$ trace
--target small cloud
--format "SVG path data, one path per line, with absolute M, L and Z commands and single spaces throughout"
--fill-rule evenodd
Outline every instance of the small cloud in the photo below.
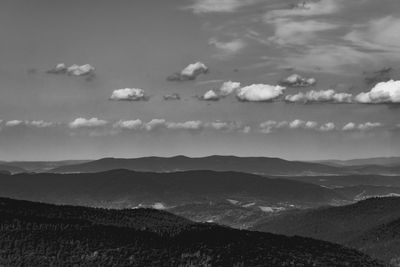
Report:
M 198 130 L 202 128 L 203 126 L 203 125 L 202 121 L 188 121 L 184 122 L 177 122 L 179 123 L 173 122 L 168 122 L 167 121 L 166 126 L 168 129 L 181 130 L 179 129 L 188 130 Z
M 214 56 L 221 59 L 226 59 L 236 54 L 244 48 L 245 48 L 246 44 L 242 39 L 237 39 L 227 42 L 218 41 L 217 39 L 213 38 L 209 39 L 209 44 L 214 46 L 218 51 L 218 53 Z
M 120 129 L 125 129 L 134 130 L 139 129 L 141 128 L 143 124 L 141 120 L 139 119 L 135 119 L 137 120 L 129 120 L 123 121 L 121 120 L 113 124 L 113 128 Z
M 306 93 L 300 92 L 294 95 L 289 95 L 285 96 L 285 100 L 286 102 L 297 103 L 352 103 L 352 94 L 344 93 L 338 93 L 331 89 L 330 90 L 326 90 L 316 91 L 312 90 Z
M 153 131 L 151 130 L 157 129 L 166 125 L 166 120 L 162 119 L 152 119 L 152 120 L 144 124 L 144 129 L 148 131 Z
M 221 98 L 220 97 L 215 91 L 211 90 L 207 91 L 203 96 L 197 97 L 201 100 L 208 101 L 217 101 Z
M 352 122 L 351 122 L 347 123 L 347 124 L 343 126 L 342 130 L 345 131 L 352 131 L 356 129 L 356 124 Z
M 18 126 L 23 124 L 24 122 L 20 120 L 10 120 L 12 121 L 7 121 L 5 124 L 5 126 L 9 127 L 13 127 Z
M 364 92 L 359 94 L 355 97 L 355 101 L 359 103 L 370 104 L 381 104 L 400 103 L 400 81 L 391 80 L 386 82 L 381 82 L 377 84 L 368 92 Z
M 95 69 L 92 65 L 88 64 L 80 65 L 74 64 L 68 67 L 63 63 L 58 63 L 54 68 L 47 71 L 47 73 L 54 74 L 64 74 L 72 76 L 86 76 L 91 78 L 94 77 L 95 73 Z
M 180 100 L 181 98 L 179 94 L 177 93 L 171 93 L 173 94 L 168 94 L 163 96 L 163 99 L 167 101 L 172 100 Z
M 194 0 L 192 5 L 190 5 L 183 8 L 192 10 L 195 14 L 214 13 L 231 13 L 236 11 L 241 7 L 253 4 L 257 2 L 257 0 Z
M 243 87 L 237 90 L 237 95 L 236 93 L 237 98 L 241 101 L 249 101 L 253 102 L 266 101 L 271 101 L 281 96 L 286 88 L 278 85 L 274 86 L 266 84 L 254 84 L 249 86 Z
M 209 70 L 207 66 L 201 62 L 195 62 L 197 63 L 190 64 L 186 67 L 179 73 L 176 73 L 169 76 L 167 78 L 168 81 L 183 81 L 194 80 L 201 74 L 206 74 Z
M 293 74 L 288 77 L 280 82 L 280 84 L 284 86 L 295 87 L 307 87 L 312 86 L 316 84 L 316 79 L 314 78 L 307 78 L 300 76 L 302 75 L 295 74 Z
M 34 121 L 26 122 L 27 125 L 33 126 L 39 128 L 45 128 L 53 126 L 53 123 L 52 122 L 48 122 L 41 120 L 39 121 Z
M 69 122 L 69 127 L 73 129 L 84 128 L 88 128 L 99 127 L 107 125 L 108 123 L 107 121 L 96 118 L 87 119 L 85 118 L 78 118 L 76 119 L 70 123 Z
M 358 125 L 352 122 L 350 122 L 348 123 L 342 127 L 342 131 L 357 131 L 355 130 L 364 131 L 369 131 L 378 128 L 382 127 L 382 124 L 378 122 L 370 122 L 362 123 L 358 124 Z
M 319 130 L 323 132 L 327 132 L 335 130 L 336 128 L 335 124 L 333 122 L 330 122 L 326 123 L 320 126 Z
M 229 95 L 240 88 L 241 84 L 242 83 L 238 82 L 227 81 L 226 83 L 225 81 L 219 89 L 218 92 L 220 96 L 224 97 Z
M 123 88 L 125 89 L 120 89 L 114 90 L 109 100 L 126 101 L 144 101 L 148 100 L 148 96 L 145 95 L 144 90 L 136 88 Z

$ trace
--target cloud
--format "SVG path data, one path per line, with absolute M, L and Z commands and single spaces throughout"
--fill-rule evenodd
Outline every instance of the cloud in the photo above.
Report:
M 164 119 L 152 119 L 152 120 L 144 124 L 144 129 L 148 131 L 153 131 L 151 130 L 157 129 L 161 127 L 165 126 L 167 121 Z
M 110 100 L 127 101 L 135 101 L 148 100 L 148 97 L 145 95 L 144 90 L 136 88 L 123 88 L 125 89 L 120 89 L 114 90 L 110 98 Z
M 167 101 L 172 100 L 180 100 L 181 98 L 179 94 L 177 93 L 173 93 L 171 94 L 167 94 L 163 96 L 163 99 Z
M 141 128 L 143 124 L 141 120 L 139 119 L 135 119 L 137 120 L 127 120 L 125 121 L 121 120 L 113 124 L 113 128 L 122 129 L 136 130 Z
M 344 93 L 338 93 L 331 89 L 327 90 L 323 90 L 317 91 L 312 90 L 305 93 L 301 92 L 298 93 L 294 95 L 289 95 L 285 96 L 285 100 L 286 102 L 297 103 L 327 103 L 325 102 L 332 103 L 352 103 L 352 94 Z
M 341 8 L 342 2 L 341 0 L 329 0 L 309 1 L 298 1 L 298 3 L 293 5 L 288 8 L 269 11 L 265 14 L 264 19 L 265 21 L 269 21 L 273 19 L 285 17 L 306 17 L 326 15 L 333 14 L 339 12 Z
M 181 81 L 194 80 L 201 74 L 206 74 L 209 70 L 207 66 L 204 63 L 200 62 L 195 62 L 197 63 L 190 64 L 186 67 L 179 73 L 176 73 L 169 76 L 167 78 L 168 81 Z
M 270 120 L 263 122 L 259 124 L 260 131 L 267 134 L 271 133 L 280 129 L 295 130 L 300 130 L 298 129 L 307 130 L 313 130 L 318 131 L 322 130 L 317 126 L 319 126 L 317 122 L 313 121 L 306 121 L 298 119 L 289 122 L 287 121 L 283 121 L 277 122 L 279 121 Z
M 357 130 L 364 131 L 369 131 L 377 128 L 382 127 L 382 124 L 378 122 L 370 122 L 362 123 L 358 124 L 358 125 L 352 122 L 350 122 L 343 126 L 342 130 L 345 131 L 353 131 Z
M 104 126 L 108 124 L 108 122 L 104 120 L 99 119 L 94 117 L 94 118 L 89 119 L 83 118 L 77 118 L 73 121 L 69 123 L 69 127 L 73 129 L 84 128 L 91 128 Z
M 207 91 L 204 95 L 199 97 L 200 100 L 209 101 L 217 101 L 221 98 L 220 97 L 214 90 L 211 90 Z
M 25 123 L 28 125 L 33 126 L 39 128 L 45 128 L 55 125 L 51 122 L 47 122 L 42 120 L 36 121 L 37 120 L 33 121 L 29 121 Z
M 236 94 L 237 98 L 241 101 L 271 101 L 277 98 L 283 94 L 283 92 L 286 88 L 278 85 L 274 86 L 266 84 L 253 84 L 248 86 L 238 89 Z
M 196 120 L 198 121 L 188 121 L 181 123 L 183 122 L 178 123 L 174 122 L 167 122 L 166 125 L 168 129 L 172 129 L 177 130 L 181 129 L 186 130 L 198 130 L 202 128 L 203 127 L 203 123 L 204 122 Z
M 229 95 L 240 88 L 241 85 L 240 82 L 236 82 L 229 81 L 225 82 L 221 86 L 218 91 L 219 95 L 224 97 Z
M 204 126 L 213 130 L 221 131 L 225 131 L 229 132 L 237 130 L 243 130 L 241 123 L 234 121 L 229 122 L 221 121 L 216 121 L 212 122 L 208 122 L 203 125 L 206 125 Z
M 12 121 L 8 121 L 4 124 L 8 127 L 13 127 L 18 126 L 23 124 L 24 122 L 20 120 L 10 120 Z
M 289 19 L 283 18 L 281 19 L 277 19 L 270 23 L 275 25 L 275 35 L 267 39 L 280 45 L 304 45 L 308 44 L 311 40 L 315 40 L 317 36 L 316 34 L 323 31 L 332 30 L 338 28 L 339 26 L 331 23 L 315 21 L 316 20 L 297 21 Z
M 88 64 L 80 65 L 74 64 L 68 67 L 63 63 L 58 63 L 54 68 L 47 71 L 47 73 L 54 74 L 66 74 L 72 76 L 94 76 L 95 74 L 95 69 L 92 65 Z
M 355 97 L 355 101 L 359 103 L 371 104 L 394 103 L 400 103 L 400 81 L 391 80 L 386 82 L 381 82 L 377 84 L 368 92 L 364 92 L 359 94 Z
M 237 39 L 227 42 L 218 41 L 216 38 L 212 38 L 209 40 L 209 44 L 214 46 L 218 51 L 218 53 L 214 56 L 221 59 L 226 59 L 234 55 L 235 55 L 244 48 L 245 48 L 246 44 L 242 39 Z
M 316 79 L 314 78 L 309 77 L 309 78 L 302 77 L 301 75 L 297 74 L 292 74 L 280 82 L 280 84 L 284 86 L 297 87 L 307 87 L 312 86 L 316 84 Z
M 323 132 L 327 132 L 335 130 L 336 128 L 335 124 L 333 122 L 330 122 L 326 123 L 320 126 L 319 130 Z
M 345 36 L 344 39 L 352 42 L 357 45 L 365 48 L 382 50 L 390 53 L 390 55 L 398 58 L 399 57 L 398 53 L 400 52 L 400 37 L 398 33 L 400 32 L 400 19 L 392 16 L 387 16 L 382 18 L 370 20 L 366 24 L 358 25 L 353 26 L 354 29 Z
M 193 11 L 193 12 L 197 14 L 210 13 L 229 13 L 237 11 L 239 8 L 256 3 L 258 1 L 256 0 L 194 0 L 192 5 L 186 6 L 185 9 L 189 9 Z

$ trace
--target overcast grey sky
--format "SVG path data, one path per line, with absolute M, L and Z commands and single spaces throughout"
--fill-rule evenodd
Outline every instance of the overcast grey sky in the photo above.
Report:
M 182 154 L 193 156 L 220 154 L 281 157 L 291 159 L 351 158 L 400 155 L 400 67 L 400 6 L 397 0 L 322 0 L 318 1 L 264 0 L 113 0 L 69 0 L 2 0 L 0 7 L 0 160 L 49 160 L 78 158 L 159 156 Z M 299 74 L 303 80 L 281 82 L 294 74 Z M 183 71 L 188 65 L 202 62 L 206 68 L 193 65 Z M 377 85 L 374 80 L 384 82 Z

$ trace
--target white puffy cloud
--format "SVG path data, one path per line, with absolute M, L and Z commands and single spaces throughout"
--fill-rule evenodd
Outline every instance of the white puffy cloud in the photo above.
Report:
M 227 96 L 229 95 L 240 88 L 241 85 L 240 82 L 236 82 L 228 81 L 226 83 L 225 81 L 219 89 L 218 92 L 220 96 Z
M 207 101 L 217 101 L 221 98 L 220 97 L 214 90 L 210 90 L 206 92 L 203 96 L 199 97 L 199 99 Z
M 298 93 L 293 95 L 289 95 L 285 96 L 285 101 L 295 103 L 320 103 L 324 102 L 339 103 L 351 103 L 352 101 L 352 94 L 344 93 L 338 93 L 331 89 L 327 90 L 323 90 L 317 91 L 312 90 L 305 93 L 301 92 Z
M 244 48 L 245 48 L 246 44 L 242 39 L 235 39 L 231 41 L 225 42 L 219 41 L 214 38 L 209 39 L 209 44 L 214 46 L 218 51 L 218 53 L 214 56 L 221 59 L 225 59 L 230 57 L 236 54 Z
M 388 103 L 400 103 L 400 81 L 391 80 L 386 82 L 381 82 L 377 84 L 368 92 L 364 92 L 359 94 L 355 97 L 355 101 L 359 103 L 373 104 Z
M 282 121 L 278 122 L 279 121 L 270 120 L 260 123 L 259 127 L 262 133 L 266 133 L 268 134 L 276 130 L 281 129 L 289 129 L 293 130 L 298 129 L 313 130 L 317 130 L 318 124 L 317 122 L 313 121 L 306 121 L 298 119 L 297 119 L 290 122 L 286 121 Z
M 188 130 L 198 130 L 202 128 L 203 127 L 203 123 L 204 122 L 196 120 L 198 121 L 175 122 L 167 122 L 166 125 L 168 129 L 173 129 L 177 130 L 181 129 Z
M 145 95 L 144 90 L 136 88 L 123 88 L 125 89 L 120 89 L 114 90 L 110 98 L 112 100 L 116 100 L 123 101 L 121 100 L 130 101 L 134 101 L 147 100 L 148 97 Z
M 12 127 L 22 125 L 24 122 L 20 120 L 11 120 L 9 121 L 8 121 L 4 124 L 8 127 Z
M 153 131 L 151 130 L 157 129 L 161 127 L 165 126 L 167 121 L 164 119 L 152 119 L 152 120 L 144 124 L 144 129 L 148 131 Z
M 238 89 L 236 95 L 239 100 L 244 101 L 271 101 L 277 98 L 283 94 L 283 91 L 287 88 L 277 85 L 276 86 L 265 84 L 253 84 L 248 86 Z
M 333 122 L 330 122 L 326 123 L 320 126 L 319 130 L 323 132 L 327 132 L 335 130 L 336 128 L 335 124 Z
M 194 13 L 198 14 L 207 13 L 229 13 L 237 11 L 239 8 L 248 5 L 250 5 L 257 2 L 257 0 L 194 0 L 192 4 L 184 8 L 187 9 L 191 9 Z
M 69 123 L 69 127 L 73 129 L 84 128 L 88 128 L 99 127 L 107 125 L 108 123 L 107 121 L 99 119 L 94 117 L 94 118 L 89 119 L 83 118 L 77 118 L 73 121 Z
M 65 74 L 73 76 L 93 76 L 95 71 L 95 69 L 92 65 L 88 64 L 80 65 L 74 64 L 68 67 L 63 63 L 59 63 L 52 69 L 46 72 L 56 74 Z
M 230 131 L 239 130 L 243 129 L 243 128 L 239 122 L 233 122 L 219 121 L 215 121 L 213 122 L 209 122 L 205 123 L 205 127 L 215 130 L 220 131 Z
M 113 128 L 121 129 L 125 129 L 134 130 L 139 129 L 141 128 L 143 124 L 141 120 L 139 119 L 135 119 L 137 120 L 127 120 L 125 121 L 121 120 L 115 123 L 114 122 Z
M 48 127 L 53 126 L 53 123 L 51 122 L 47 122 L 42 120 L 36 121 L 38 120 L 36 120 L 32 121 L 26 122 L 26 124 L 39 128 L 44 128 Z
M 305 78 L 298 74 L 293 74 L 281 81 L 281 84 L 285 86 L 298 87 L 306 87 L 311 86 L 316 84 L 316 79 L 314 78 Z
M 201 74 L 205 74 L 207 73 L 209 69 L 208 68 L 204 63 L 200 62 L 196 62 L 192 64 L 190 64 L 186 67 L 179 73 L 177 73 L 173 74 L 168 77 L 167 76 L 167 80 L 172 81 L 181 81 L 194 80 Z
M 342 131 L 353 131 L 357 130 L 362 131 L 369 131 L 374 129 L 379 128 L 383 126 L 382 123 L 376 122 L 367 122 L 358 124 L 351 122 L 348 123 L 342 127 Z

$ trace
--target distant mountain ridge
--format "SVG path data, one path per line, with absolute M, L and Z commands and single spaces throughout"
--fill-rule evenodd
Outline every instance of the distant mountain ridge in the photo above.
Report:
M 194 158 L 184 156 L 166 157 L 121 158 L 105 158 L 79 164 L 68 165 L 62 166 L 49 170 L 49 172 L 62 173 L 76 173 L 99 172 L 115 169 L 125 169 L 137 171 L 156 172 L 170 172 L 196 170 L 233 171 L 267 175 L 280 175 L 284 176 L 293 175 L 333 175 L 356 174 L 385 174 L 389 175 L 396 174 L 400 174 L 400 164 L 395 166 L 365 165 L 367 166 L 334 166 L 326 164 L 298 161 L 290 161 L 278 158 L 222 156 L 215 155 L 206 157 Z
M 0 266 L 7 266 L 205 266 L 312 266 L 321 267 L 330 266 L 379 267 L 384 266 L 380 262 L 358 251 L 327 242 L 307 238 L 293 237 L 233 229 L 212 224 L 204 224 L 194 223 L 174 215 L 159 211 L 146 209 L 124 210 L 110 210 L 68 206 L 60 206 L 1 198 L 0 200 Z
M 85 172 L 98 172 L 116 169 L 125 169 L 138 171 L 167 172 L 195 170 L 234 171 L 261 174 L 268 174 L 283 175 L 292 174 L 297 175 L 301 173 L 335 173 L 340 172 L 339 168 L 316 163 L 311 163 L 296 161 L 289 161 L 278 158 L 254 157 L 218 156 L 211 156 L 199 158 L 192 158 L 184 156 L 177 156 L 168 158 L 158 157 L 148 157 L 127 159 L 121 158 L 105 158 L 85 163 L 66 166 L 62 166 L 52 169 L 51 172 L 62 173 Z

